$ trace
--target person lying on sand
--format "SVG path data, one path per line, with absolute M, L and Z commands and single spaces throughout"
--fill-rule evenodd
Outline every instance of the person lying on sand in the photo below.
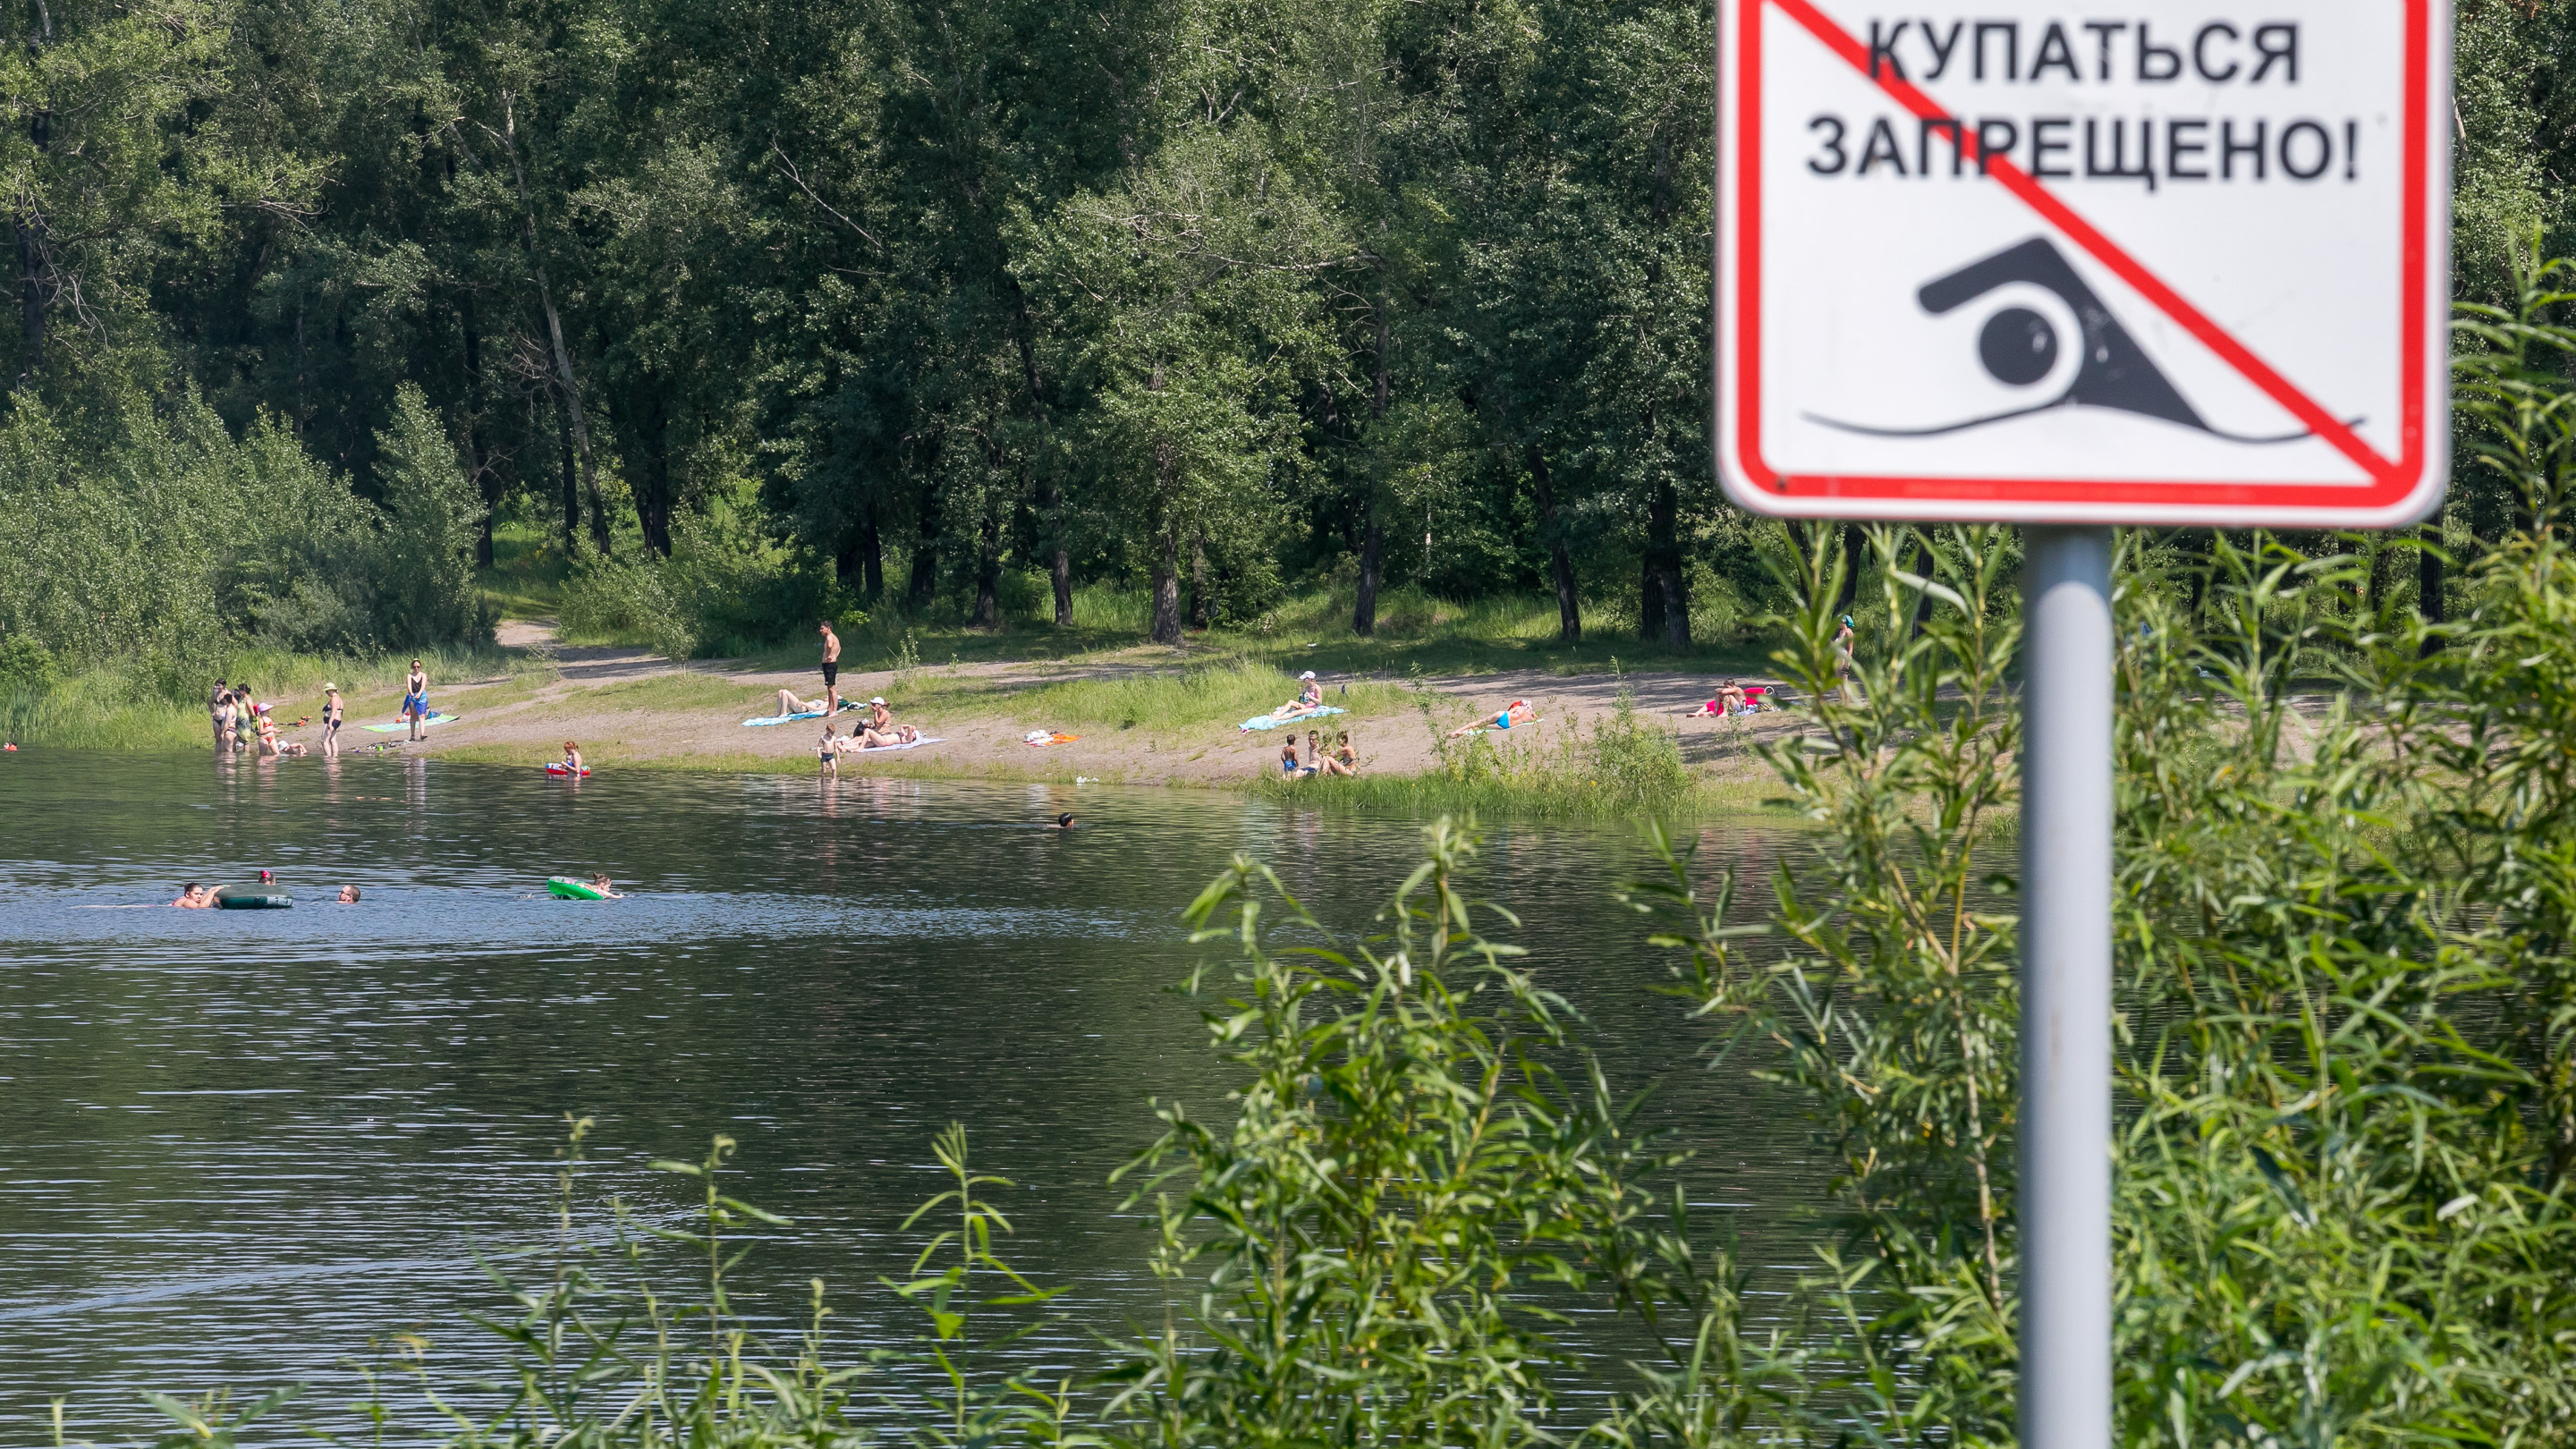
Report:
M 1526 724 L 1532 720 L 1532 708 L 1523 700 L 1514 700 L 1504 709 L 1491 718 L 1481 718 L 1450 732 L 1450 737 L 1460 737 L 1491 729 L 1508 730 L 1516 724 Z
M 904 725 L 881 731 L 874 727 L 854 726 L 852 742 L 845 747 L 855 752 L 891 747 L 913 743 L 920 737 L 919 730 L 912 726 Z
M 173 907 L 185 909 L 211 909 L 216 904 L 207 888 L 197 883 L 191 882 L 185 884 L 179 897 L 170 903 Z
M 790 689 L 782 687 L 777 690 L 778 704 L 777 714 L 782 718 L 808 714 L 820 715 L 824 713 L 829 699 L 817 699 L 809 701 L 798 698 Z
M 1272 719 L 1284 719 L 1320 708 L 1322 703 L 1322 688 L 1313 670 L 1300 674 L 1301 686 L 1298 698 L 1280 706 L 1270 713 Z

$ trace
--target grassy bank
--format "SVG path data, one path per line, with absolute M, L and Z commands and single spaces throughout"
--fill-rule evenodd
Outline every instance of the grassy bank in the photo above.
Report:
M 44 688 L 21 687 L 0 694 L 0 731 L 12 742 L 34 747 L 145 751 L 209 748 L 211 737 L 205 699 L 217 677 L 249 686 L 260 701 L 274 703 L 281 723 L 321 713 L 324 683 L 338 684 L 352 721 L 392 717 L 398 709 L 403 679 L 413 656 L 422 658 L 433 683 L 433 703 L 451 711 L 529 691 L 553 675 L 552 667 L 515 651 L 449 649 L 361 658 L 242 648 L 206 661 L 201 680 L 157 681 L 111 666 L 82 671 Z M 460 692 L 461 680 L 479 683 Z M 171 697 L 183 685 L 187 696 Z

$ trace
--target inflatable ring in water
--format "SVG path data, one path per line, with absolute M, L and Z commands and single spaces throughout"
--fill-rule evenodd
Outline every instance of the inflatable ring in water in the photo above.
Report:
M 576 774 L 571 768 L 559 762 L 545 764 L 544 769 L 547 775 L 557 777 L 571 777 Z M 586 766 L 578 770 L 578 778 L 588 778 L 592 773 L 592 769 Z
M 218 889 L 214 894 L 215 905 L 220 909 L 231 910 L 283 909 L 292 908 L 293 898 L 290 894 L 271 892 L 263 889 L 227 886 Z
M 586 882 L 566 877 L 549 877 L 548 886 L 549 893 L 557 898 L 583 900 L 603 900 L 609 898 L 596 887 Z

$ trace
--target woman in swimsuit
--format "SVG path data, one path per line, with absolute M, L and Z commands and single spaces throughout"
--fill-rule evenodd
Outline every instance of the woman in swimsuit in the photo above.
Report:
M 256 758 L 277 758 L 281 753 L 274 719 L 267 713 L 259 711 L 256 715 L 255 729 L 257 741 Z
M 337 758 L 339 750 L 337 736 L 344 719 L 344 705 L 336 685 L 325 683 L 326 699 L 323 720 L 322 753 L 325 758 Z
M 568 739 L 564 743 L 565 755 L 564 766 L 571 775 L 577 778 L 582 774 L 585 768 L 581 754 L 576 742 Z
M 1298 698 L 1275 709 L 1272 713 L 1273 719 L 1285 719 L 1291 716 L 1304 714 L 1320 707 L 1322 703 L 1322 688 L 1313 671 L 1306 671 L 1300 675 L 1301 686 Z
M 1515 700 L 1491 719 L 1479 719 L 1451 732 L 1451 737 L 1460 737 L 1491 729 L 1508 730 L 1517 724 L 1529 723 L 1532 716 L 1531 708 L 1525 701 Z
M 782 687 L 776 691 L 778 699 L 778 715 L 783 718 L 790 718 L 801 715 L 820 715 L 824 712 L 827 701 L 820 699 L 809 701 L 799 699 L 790 689 Z
M 227 747 L 229 683 L 219 678 L 210 697 L 209 708 L 215 748 L 219 751 Z
M 1356 755 L 1348 735 L 1345 731 L 1339 735 L 1334 751 L 1320 757 L 1318 762 L 1323 773 L 1353 778 L 1356 774 Z
M 403 704 L 403 714 L 411 726 L 408 738 L 413 741 L 419 741 L 430 711 L 426 698 L 427 679 L 421 658 L 413 658 L 406 682 L 406 692 Z

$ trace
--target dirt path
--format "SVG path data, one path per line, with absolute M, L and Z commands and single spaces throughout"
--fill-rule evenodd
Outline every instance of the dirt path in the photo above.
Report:
M 764 693 L 784 687 L 808 697 L 822 686 L 816 670 L 748 671 L 721 661 L 676 662 L 640 649 L 560 646 L 548 621 L 508 621 L 498 641 L 551 661 L 557 677 L 543 683 L 494 681 L 459 686 L 434 702 L 461 717 L 413 749 L 480 759 L 523 762 L 554 757 L 568 737 L 595 763 L 625 760 L 740 766 L 810 761 L 820 733 L 819 721 L 747 729 L 741 721 L 776 709 Z M 911 751 L 844 757 L 842 773 L 915 773 L 989 778 L 1090 779 L 1139 784 L 1208 784 L 1238 781 L 1273 769 L 1285 732 L 1245 733 L 1218 719 L 1179 738 L 1146 730 L 1087 730 L 1078 742 L 1038 750 L 1021 743 L 1024 733 L 1060 723 L 1014 712 L 1012 697 L 1042 686 L 1182 669 L 1170 650 L 1142 647 L 1076 661 L 963 664 L 927 671 L 944 682 L 974 681 L 980 693 L 956 718 L 912 719 L 943 742 Z M 1442 730 L 1517 697 L 1531 701 L 1541 722 L 1511 732 L 1514 746 L 1546 749 L 1615 709 L 1621 689 L 1632 690 L 1639 712 L 1678 734 L 1686 759 L 1726 775 L 1763 773 L 1748 746 L 1798 729 L 1793 717 L 1775 714 L 1734 721 L 1682 718 L 1708 696 L 1709 679 L 1673 673 L 1565 676 L 1528 670 L 1424 679 L 1437 700 L 1430 714 Z M 1435 734 L 1415 705 L 1398 712 L 1362 709 L 1329 721 L 1334 730 L 1349 729 L 1370 770 L 1410 774 L 1435 760 Z M 885 695 L 902 711 L 904 690 L 896 672 L 844 673 L 839 683 L 845 699 Z M 1331 678 L 1326 695 L 1348 681 Z

